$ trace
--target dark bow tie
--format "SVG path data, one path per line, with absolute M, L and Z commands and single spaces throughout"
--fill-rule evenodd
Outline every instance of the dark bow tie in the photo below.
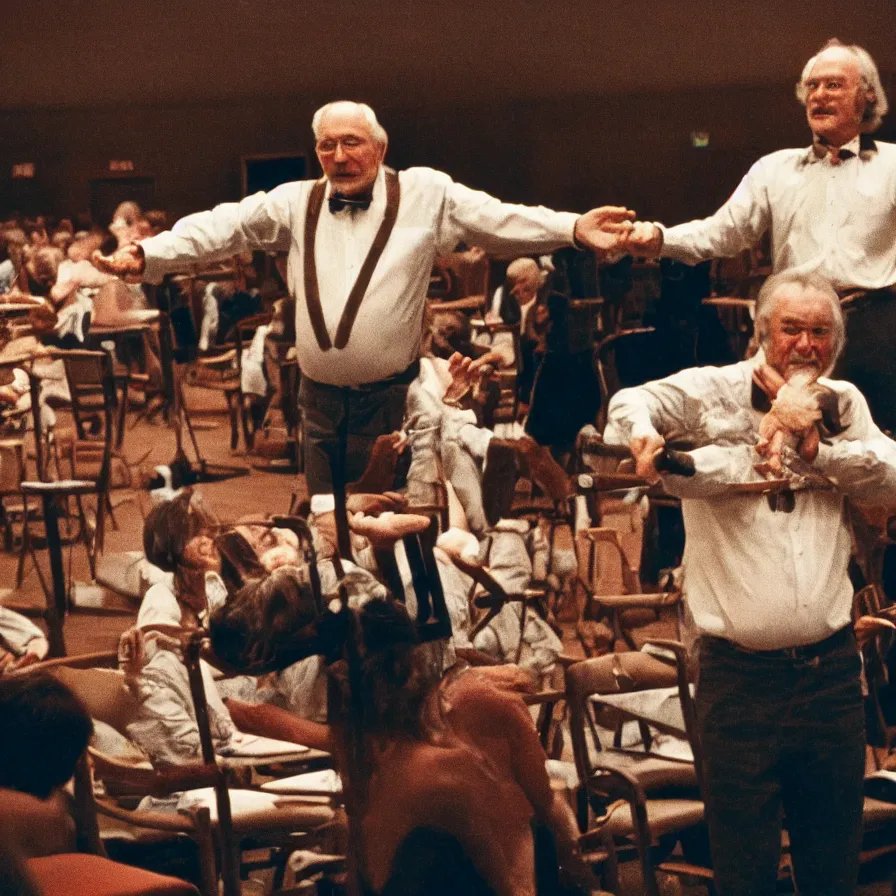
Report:
M 337 193 L 330 196 L 328 200 L 330 213 L 338 213 L 346 209 L 356 209 L 365 211 L 370 207 L 372 197 L 369 195 L 361 195 L 354 197 L 347 197 Z

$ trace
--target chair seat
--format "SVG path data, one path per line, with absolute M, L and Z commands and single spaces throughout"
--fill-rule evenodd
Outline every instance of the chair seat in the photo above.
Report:
M 598 604 L 618 609 L 651 608 L 661 608 L 674 605 L 680 601 L 681 593 L 677 592 L 643 593 L 612 595 L 595 594 L 593 600 Z
M 865 796 L 863 806 L 863 825 L 866 829 L 872 827 L 896 821 L 896 803 L 882 801 Z
M 262 785 L 262 790 L 271 793 L 324 796 L 330 796 L 342 793 L 342 783 L 336 771 L 332 769 L 319 770 L 321 771 L 308 772 L 267 782 Z
M 697 789 L 698 783 L 695 767 L 692 763 L 648 755 L 643 755 L 607 750 L 600 754 L 600 766 L 629 773 L 635 776 L 646 793 L 663 787 L 690 788 Z
M 704 816 L 704 806 L 701 801 L 681 799 L 655 800 L 646 800 L 647 816 L 652 837 L 660 837 L 666 834 L 683 830 L 701 823 Z M 607 829 L 614 837 L 628 837 L 633 835 L 634 828 L 630 806 L 626 803 L 620 803 L 612 812 L 607 823 Z
M 97 490 L 97 483 L 93 481 L 74 479 L 66 479 L 48 482 L 36 481 L 25 481 L 21 483 L 21 491 L 28 495 L 57 495 L 61 496 L 94 494 Z
M 173 877 L 165 876 L 123 864 L 95 855 L 73 853 L 34 858 L 27 860 L 27 869 L 42 896 L 110 896 L 198 896 L 198 891 L 193 885 Z
M 243 834 L 287 830 L 313 829 L 330 821 L 333 817 L 333 811 L 328 807 L 318 804 L 310 804 L 298 799 L 251 790 L 231 789 L 229 793 L 234 831 Z M 201 788 L 189 792 L 190 807 L 206 806 L 209 810 L 212 824 L 217 824 L 217 806 L 213 788 Z

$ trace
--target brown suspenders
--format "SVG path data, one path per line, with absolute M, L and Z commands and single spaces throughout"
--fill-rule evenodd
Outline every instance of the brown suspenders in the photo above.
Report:
M 355 320 L 374 271 L 396 222 L 400 198 L 400 186 L 398 176 L 393 170 L 385 169 L 386 191 L 386 206 L 385 215 L 350 293 L 338 325 L 335 340 L 335 347 L 342 350 L 348 343 Z M 333 347 L 324 321 L 320 297 L 315 256 L 316 232 L 326 187 L 326 179 L 321 179 L 314 184 L 309 197 L 304 234 L 304 281 L 306 301 L 311 325 L 320 349 L 326 351 Z

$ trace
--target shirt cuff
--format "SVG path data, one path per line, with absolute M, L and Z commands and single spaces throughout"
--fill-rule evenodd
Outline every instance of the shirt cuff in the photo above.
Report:
M 145 264 L 143 273 L 140 278 L 144 283 L 157 285 L 161 283 L 168 271 L 165 266 L 163 259 L 158 256 L 153 254 L 152 243 L 153 238 L 151 237 L 144 240 L 139 243 L 140 247 L 143 251 Z
M 311 513 L 316 515 L 335 511 L 335 498 L 333 494 L 316 494 L 311 497 L 310 506 Z

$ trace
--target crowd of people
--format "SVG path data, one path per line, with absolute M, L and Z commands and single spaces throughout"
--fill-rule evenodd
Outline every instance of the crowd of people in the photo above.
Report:
M 362 847 L 358 870 L 364 892 L 537 894 L 586 891 L 597 886 L 579 852 L 576 818 L 551 784 L 524 695 L 561 680 L 562 633 L 546 606 L 524 604 L 533 587 L 568 592 L 579 567 L 572 545 L 548 544 L 543 526 L 513 512 L 524 479 L 551 510 L 569 509 L 572 530 L 590 523 L 570 472 L 582 439 L 631 453 L 640 483 L 679 499 L 686 535 L 681 574 L 697 669 L 697 720 L 704 761 L 701 776 L 716 884 L 721 894 L 773 893 L 785 823 L 796 885 L 801 893 L 852 893 L 861 845 L 865 746 L 861 662 L 857 644 L 896 627 L 884 617 L 853 618 L 853 515 L 861 504 L 896 504 L 892 362 L 877 370 L 889 332 L 869 325 L 896 299 L 896 149 L 871 137 L 888 109 L 876 64 L 863 49 L 833 41 L 807 62 L 797 87 L 813 144 L 761 158 L 715 216 L 674 227 L 640 221 L 625 207 L 600 207 L 581 215 L 502 202 L 426 167 L 396 173 L 384 164 L 389 137 L 368 105 L 340 101 L 322 106 L 311 122 L 323 178 L 293 183 L 186 217 L 167 231 L 163 214 L 123 203 L 106 232 L 45 220 L 9 220 L 0 231 L 0 290 L 7 301 L 33 301 L 32 330 L 43 345 L 85 345 L 92 320 L 154 305 L 172 313 L 171 278 L 186 267 L 267 252 L 286 259 L 283 303 L 243 360 L 260 398 L 275 393 L 264 341 L 295 337 L 307 502 L 301 520 L 218 520 L 195 491 L 179 489 L 151 511 L 142 532 L 147 584 L 135 625 L 121 637 L 121 670 L 136 706 L 125 735 L 157 769 L 195 761 L 201 757 L 199 727 L 183 656 L 184 634 L 204 628 L 227 678 L 203 667 L 213 745 L 225 757 L 249 734 L 327 750 L 346 781 Z M 719 366 L 689 367 L 618 391 L 605 409 L 606 430 L 594 439 L 601 398 L 593 367 L 593 336 L 557 284 L 562 250 L 586 250 L 608 264 L 627 254 L 695 263 L 747 250 L 770 233 L 772 272 L 756 298 L 750 357 Z M 21 705 L 20 674 L 48 653 L 41 630 L 4 613 L 0 618 L 0 667 L 15 685 L 0 681 L 0 720 Z M 260 310 L 264 288 L 239 293 L 210 285 L 204 294 L 196 350 L 208 350 L 236 319 Z M 433 271 L 452 281 L 489 257 L 510 259 L 502 283 L 480 279 L 483 294 L 427 302 Z M 73 760 L 38 785 L 0 752 L 0 785 L 42 801 L 59 788 Z M 496 431 L 503 372 L 512 372 L 514 414 Z M 83 748 L 90 721 L 66 705 L 73 755 Z M 469 600 L 478 588 L 491 596 L 496 611 L 477 625 Z M 25 397 L 14 376 L 0 399 L 15 406 Z M 434 620 L 450 627 L 433 641 L 424 634 Z M 38 677 L 46 701 L 67 699 Z

